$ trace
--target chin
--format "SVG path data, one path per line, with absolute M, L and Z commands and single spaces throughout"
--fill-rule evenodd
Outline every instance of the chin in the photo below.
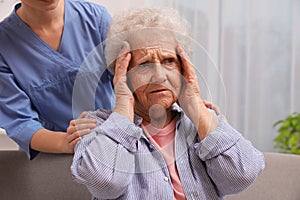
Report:
M 56 9 L 59 3 L 59 1 L 57 0 L 41 0 L 41 3 L 44 9 L 44 10 L 49 11 Z
M 158 113 L 166 113 L 170 111 L 171 111 L 173 103 L 169 103 L 167 104 L 163 102 L 159 102 L 155 104 L 152 104 L 149 108 L 149 112 L 152 111 L 154 111 Z
M 161 120 L 166 118 L 167 114 L 168 111 L 163 107 L 159 104 L 154 104 L 156 105 L 151 106 L 149 110 L 149 115 L 151 119 L 155 119 L 155 121 L 161 121 Z

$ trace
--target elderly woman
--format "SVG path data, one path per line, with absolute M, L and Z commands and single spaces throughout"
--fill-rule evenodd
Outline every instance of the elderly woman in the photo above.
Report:
M 75 180 L 81 184 L 85 184 L 95 199 L 127 199 L 133 200 L 156 199 L 160 200 L 183 199 L 222 199 L 224 195 L 236 193 L 241 191 L 250 185 L 264 168 L 264 156 L 256 149 L 238 132 L 230 126 L 224 118 L 206 107 L 201 97 L 197 79 L 193 66 L 189 61 L 190 44 L 189 30 L 185 21 L 174 10 L 166 9 L 141 9 L 115 17 L 109 31 L 106 46 L 107 62 L 113 66 L 116 103 L 113 111 L 100 110 L 90 113 L 89 117 L 97 119 L 97 126 L 89 135 L 85 135 L 76 147 L 74 158 L 71 168 Z

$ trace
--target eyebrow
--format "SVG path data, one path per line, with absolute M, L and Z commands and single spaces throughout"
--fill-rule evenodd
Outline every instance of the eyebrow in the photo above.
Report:
M 151 60 L 151 54 L 148 53 L 150 52 L 146 51 L 150 49 L 141 49 L 142 56 L 136 60 L 134 61 L 137 62 L 141 62 L 145 60 L 145 61 L 150 60 Z M 164 50 L 160 50 L 159 58 L 162 59 L 160 58 L 168 57 L 177 58 L 175 50 L 174 52 L 172 52 Z

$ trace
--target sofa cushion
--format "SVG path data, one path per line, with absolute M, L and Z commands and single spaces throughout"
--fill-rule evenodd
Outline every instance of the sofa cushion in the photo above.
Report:
M 226 196 L 224 200 L 300 200 L 300 156 L 296 155 L 276 153 L 264 153 L 266 166 L 265 169 L 252 185 L 247 189 L 239 194 Z
M 3 200 L 57 200 L 88 200 L 92 198 L 85 186 L 77 184 L 72 178 L 70 167 L 73 157 L 72 155 L 58 154 L 51 154 L 41 153 L 33 160 L 29 160 L 24 152 L 20 151 L 0 151 L 0 199 Z

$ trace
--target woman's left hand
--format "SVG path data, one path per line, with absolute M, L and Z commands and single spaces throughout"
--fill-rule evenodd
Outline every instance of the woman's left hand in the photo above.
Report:
M 182 62 L 183 74 L 182 87 L 181 92 L 178 99 L 180 107 L 184 110 L 185 114 L 189 117 L 194 124 L 198 130 L 198 133 L 201 140 L 205 138 L 209 133 L 215 129 L 218 123 L 217 118 L 210 113 L 206 106 L 205 101 L 201 99 L 200 92 L 200 88 L 198 84 L 198 79 L 195 72 L 194 67 L 190 62 L 188 57 L 182 48 L 178 46 L 177 51 L 180 57 Z

